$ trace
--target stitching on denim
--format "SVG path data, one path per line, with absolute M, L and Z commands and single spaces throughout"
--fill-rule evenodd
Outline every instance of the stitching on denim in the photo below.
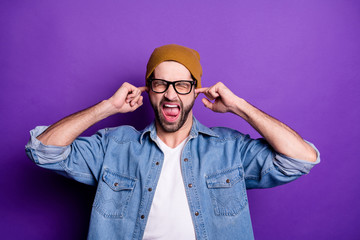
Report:
M 245 180 L 256 180 L 261 178 L 259 176 L 251 175 L 246 175 L 245 178 Z
M 121 173 L 118 173 L 108 168 L 107 168 L 103 170 L 105 171 L 103 172 L 107 172 L 109 173 L 120 177 L 129 178 L 129 179 L 137 181 L 138 179 L 134 177 L 129 176 Z
M 127 139 L 121 140 L 119 139 L 115 136 L 109 136 L 109 138 L 111 138 L 115 142 L 119 144 L 122 144 L 132 142 L 138 142 L 138 139 Z M 134 131 L 136 135 L 137 134 L 141 134 L 140 133 L 138 130 L 131 126 L 125 125 L 121 127 L 127 127 Z M 117 129 L 119 129 L 118 127 Z
M 229 142 L 229 141 L 233 142 L 242 137 L 243 136 L 239 135 L 237 136 L 232 137 L 216 138 L 210 138 L 210 141 L 218 142 L 222 143 L 225 142 Z
M 209 129 L 212 129 L 210 130 L 216 129 L 214 128 L 221 129 L 230 130 L 231 132 L 230 136 L 226 137 L 220 138 L 220 136 L 217 138 L 213 139 L 213 141 L 220 142 L 231 141 L 235 141 L 239 138 L 243 138 L 244 136 L 245 135 L 241 133 L 225 127 L 214 127 Z
M 152 174 L 149 174 L 146 180 L 145 186 L 144 190 L 141 190 L 143 194 L 143 196 L 140 201 L 140 205 L 138 211 L 138 215 L 136 219 L 135 229 L 133 235 L 133 239 L 136 239 L 136 235 L 141 234 L 142 231 L 143 233 L 143 229 L 141 229 L 141 222 L 139 221 L 140 213 L 143 213 L 149 215 L 150 209 L 151 206 L 149 206 L 150 202 L 152 202 L 147 196 L 151 194 L 146 190 L 148 186 L 152 183 L 151 180 Z M 152 167 L 150 172 L 154 172 L 151 170 L 155 170 L 155 175 L 157 178 L 153 181 L 157 180 L 157 184 L 160 176 L 160 168 L 156 169 L 155 164 L 157 160 L 157 156 L 156 154 L 152 161 Z M 163 160 L 158 160 L 162 163 L 163 163 Z M 143 212 L 145 208 L 146 211 L 147 209 L 147 212 Z M 162 153 L 161 152 L 160 157 L 164 154 Z M 161 164 L 161 169 L 163 165 L 163 164 Z M 146 218 L 147 222 L 148 218 Z M 153 196 L 151 197 L 154 197 L 154 193 Z
M 222 175 L 224 173 L 234 171 L 234 170 L 239 169 L 239 171 L 243 176 L 243 172 L 241 170 L 242 166 L 241 168 L 241 165 L 238 165 L 238 166 L 230 168 L 220 170 L 205 176 L 207 179 L 212 178 L 218 175 Z
M 110 136 L 111 139 L 118 144 L 123 144 L 135 142 L 139 142 L 137 140 L 133 139 L 120 140 L 114 136 Z
M 192 162 L 191 160 L 187 162 L 187 166 L 185 166 L 185 170 L 188 166 L 188 172 L 190 175 L 191 182 L 195 183 L 192 189 L 193 192 L 195 196 L 196 201 L 194 205 L 195 205 L 196 210 L 197 208 L 200 213 L 199 216 L 196 217 L 195 222 L 198 222 L 200 226 L 199 227 L 198 231 L 200 232 L 201 230 L 203 239 L 208 239 L 207 235 L 205 225 L 203 218 L 203 212 L 201 208 L 200 199 L 198 194 L 197 187 L 198 183 L 196 182 L 194 177 L 193 170 Z M 186 150 L 186 156 L 188 156 L 188 159 L 192 159 L 192 154 L 190 150 L 191 149 L 190 144 L 191 146 L 191 140 L 190 138 L 187 144 L 186 144 L 184 149 Z M 187 188 L 185 188 L 187 194 L 188 192 L 190 197 L 189 199 L 188 197 L 189 204 L 190 204 L 194 203 L 191 200 L 191 194 Z M 195 229 L 197 228 L 197 224 L 194 224 Z M 193 215 L 192 218 L 194 218 Z
M 266 175 L 276 167 L 273 165 L 263 171 L 261 172 L 261 176 L 265 176 Z
M 104 184 L 103 185 L 100 181 L 96 194 L 93 205 L 94 209 L 99 213 L 106 218 L 122 218 L 126 215 L 126 211 L 129 204 L 131 198 L 133 194 L 136 183 L 136 180 L 134 183 L 134 188 L 130 190 L 123 190 L 129 192 L 127 197 L 124 202 L 123 201 L 122 207 L 117 207 L 117 203 L 114 199 L 106 200 L 105 200 L 101 194 L 101 190 L 104 186 L 109 189 L 115 193 L 113 194 L 120 194 L 124 192 L 120 191 L 115 191 L 107 185 L 109 184 L 103 180 L 99 180 L 104 182 Z M 112 211 L 111 213 L 107 211 L 104 207 L 101 207 L 101 202 L 105 203 L 109 202 L 113 202 L 114 206 L 115 206 L 116 210 Z
M 208 188 L 209 190 L 211 200 L 214 210 L 215 214 L 219 216 L 233 216 L 238 214 L 247 206 L 248 202 L 246 192 L 246 187 L 243 179 L 242 178 L 244 175 L 243 171 L 241 166 L 237 166 L 232 168 L 221 170 L 211 174 L 205 176 L 207 182 L 212 179 L 230 172 L 238 170 L 239 172 L 239 178 L 234 185 L 231 185 L 231 187 Z M 241 195 L 233 199 L 239 202 L 239 206 L 235 208 L 230 209 L 223 205 L 216 196 L 220 194 L 219 191 L 222 189 L 231 189 L 235 186 L 237 186 L 235 184 L 241 184 L 239 194 L 242 194 Z M 241 196 L 242 198 L 243 196 L 243 202 L 242 200 Z
M 32 154 L 33 159 L 36 164 L 40 164 L 38 157 L 35 150 L 31 149 L 26 149 L 27 152 L 30 152 L 31 156 Z
M 65 172 L 73 176 L 82 177 L 90 179 L 93 179 L 94 178 L 91 174 L 76 172 L 72 170 L 69 169 L 64 162 L 65 161 L 61 161 L 60 163 L 59 161 L 59 165 L 65 170 Z
M 217 198 L 216 197 L 216 193 L 214 192 L 220 190 L 218 189 L 209 189 L 210 193 L 210 195 L 214 209 L 216 215 L 221 216 L 232 216 L 236 215 L 242 211 L 247 206 L 248 202 L 247 196 L 246 193 L 246 189 L 244 189 L 243 193 L 241 192 L 245 200 L 241 201 L 241 198 L 242 197 L 236 198 L 240 200 L 239 202 L 239 206 L 234 209 L 230 209 L 224 207 L 224 205 L 222 210 L 221 210 L 218 205 L 219 205 L 219 202 Z M 241 184 L 241 181 L 240 183 L 237 184 Z M 243 203 L 241 204 L 242 201 Z

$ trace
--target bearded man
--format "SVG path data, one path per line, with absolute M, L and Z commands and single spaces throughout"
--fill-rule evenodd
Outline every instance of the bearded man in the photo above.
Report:
M 320 162 L 319 153 L 312 144 L 302 139 L 294 130 L 258 109 L 236 95 L 221 82 L 209 87 L 201 87 L 202 69 L 200 63 L 200 57 L 197 51 L 180 45 L 171 44 L 156 48 L 152 54 L 147 65 L 146 86 L 136 87 L 125 81 L 112 97 L 103 101 L 92 107 L 69 116 L 48 127 L 37 127 L 31 131 L 31 138 L 26 147 L 27 154 L 36 164 L 55 171 L 83 183 L 96 186 L 97 190 L 92 209 L 88 239 L 253 239 L 246 189 L 274 187 L 294 180 L 302 175 L 307 174 L 313 166 Z M 101 130 L 91 137 L 79 137 L 81 133 L 97 122 L 117 113 L 124 114 L 138 109 L 143 103 L 143 92 L 147 92 L 155 114 L 155 121 L 143 130 L 139 131 L 129 126 Z M 253 139 L 235 130 L 223 127 L 209 128 L 203 125 L 194 117 L 192 109 L 196 98 L 199 94 L 203 94 L 202 103 L 214 112 L 230 112 L 245 120 L 264 137 L 260 139 Z

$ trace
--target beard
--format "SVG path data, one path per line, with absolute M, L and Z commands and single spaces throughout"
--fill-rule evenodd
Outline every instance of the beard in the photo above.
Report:
M 169 133 L 178 131 L 184 124 L 188 118 L 188 116 L 190 112 L 191 111 L 195 101 L 195 98 L 189 105 L 185 106 L 184 106 L 182 101 L 181 100 L 175 101 L 169 101 L 164 98 L 166 97 L 163 97 L 159 104 L 160 105 L 155 105 L 155 104 L 151 102 L 151 104 L 155 114 L 155 117 L 157 121 L 165 132 L 169 132 Z M 163 115 L 161 108 L 162 108 L 164 102 L 167 102 L 172 103 L 170 102 L 176 103 L 180 105 L 180 113 L 179 117 L 176 122 L 168 122 Z

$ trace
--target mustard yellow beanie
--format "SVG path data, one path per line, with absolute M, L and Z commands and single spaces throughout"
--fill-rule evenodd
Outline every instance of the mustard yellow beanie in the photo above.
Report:
M 196 50 L 175 44 L 168 44 L 170 45 L 165 45 L 154 49 L 154 50 L 147 64 L 146 80 L 150 77 L 156 67 L 161 63 L 165 61 L 175 61 L 180 63 L 186 67 L 197 81 L 197 88 L 201 88 L 201 84 L 202 68 L 200 62 L 200 55 Z

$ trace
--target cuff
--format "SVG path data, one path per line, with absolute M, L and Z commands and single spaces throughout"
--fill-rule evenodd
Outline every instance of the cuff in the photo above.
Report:
M 297 159 L 292 158 L 279 153 L 276 153 L 274 160 L 274 164 L 278 167 L 281 172 L 286 175 L 299 175 L 308 174 L 313 167 L 319 163 L 320 163 L 320 154 L 317 148 L 311 143 L 305 140 L 316 152 L 317 156 L 317 158 L 315 162 L 311 162 L 303 160 Z
M 29 132 L 31 137 L 29 141 L 25 147 L 26 151 L 30 154 L 28 154 L 36 163 L 41 164 L 53 163 L 61 161 L 66 159 L 69 154 L 71 149 L 70 145 L 66 146 L 59 146 L 45 145 L 39 141 L 36 137 L 38 136 L 48 128 L 48 126 L 39 126 Z

